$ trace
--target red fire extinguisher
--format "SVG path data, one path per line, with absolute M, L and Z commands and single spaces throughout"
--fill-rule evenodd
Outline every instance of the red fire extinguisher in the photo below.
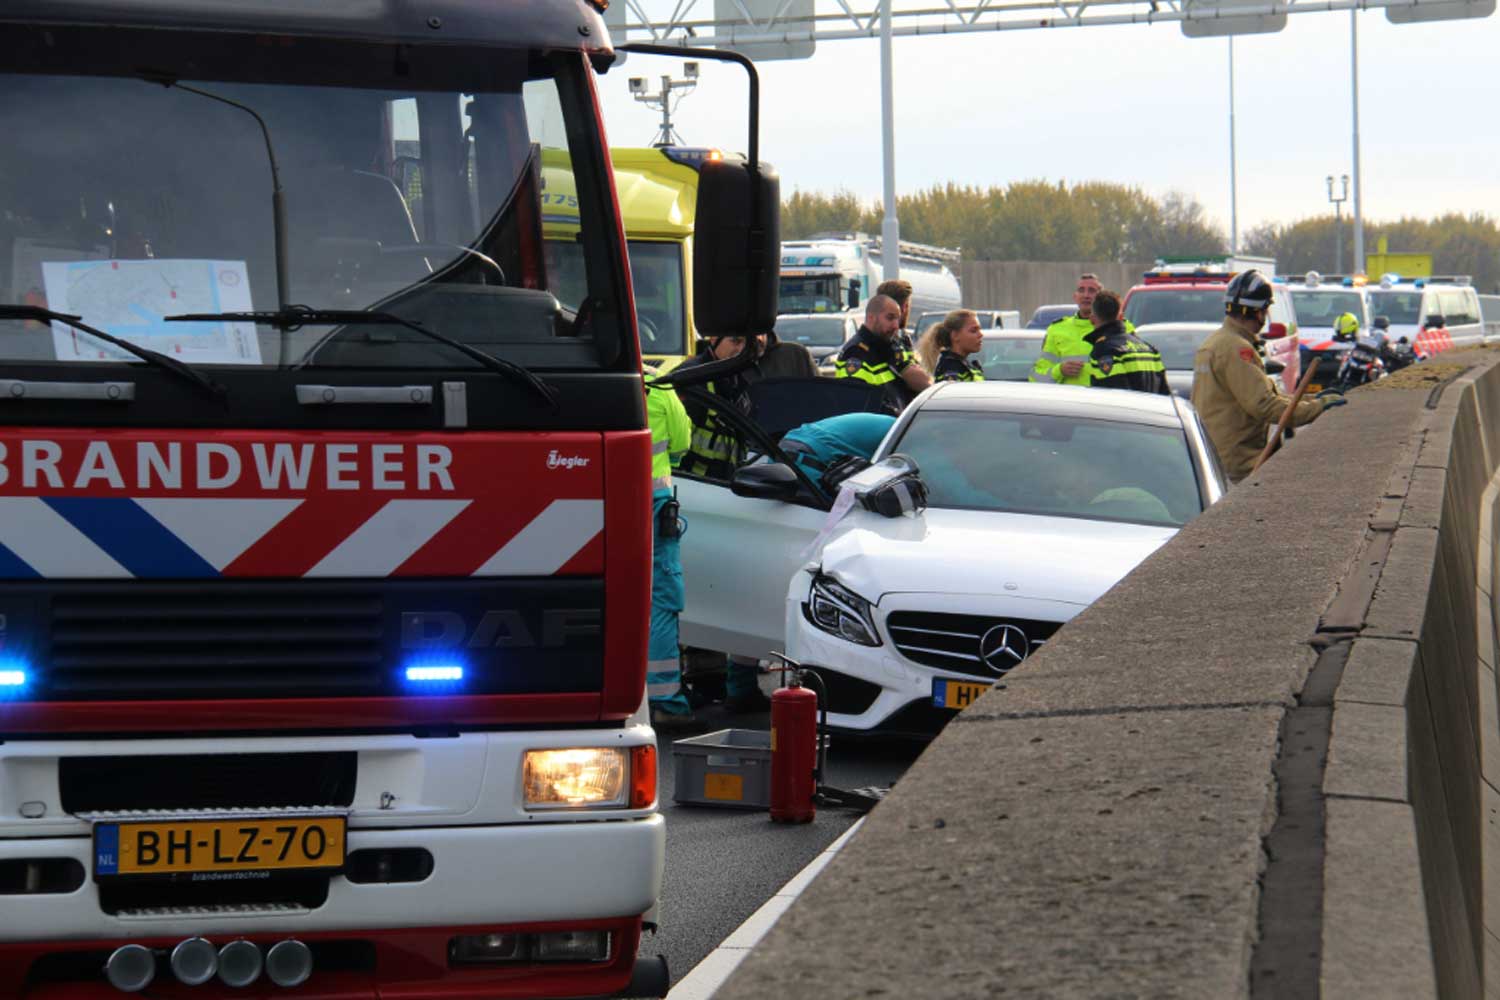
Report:
M 773 692 L 771 699 L 771 730 L 770 817 L 773 822 L 804 823 L 813 820 L 815 813 L 814 797 L 817 791 L 817 758 L 818 744 L 817 721 L 818 698 L 812 691 L 802 686 L 799 670 L 791 669 L 788 684 Z

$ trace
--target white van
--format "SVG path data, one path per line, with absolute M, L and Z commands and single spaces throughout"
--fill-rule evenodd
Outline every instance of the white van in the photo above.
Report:
M 1484 328 L 1479 299 L 1467 276 L 1437 276 L 1429 278 L 1405 279 L 1389 274 L 1382 277 L 1379 286 L 1371 285 L 1367 288 L 1370 317 L 1386 316 L 1390 323 L 1389 336 L 1394 340 L 1405 335 L 1422 354 L 1429 356 L 1452 347 L 1478 346 L 1484 343 Z

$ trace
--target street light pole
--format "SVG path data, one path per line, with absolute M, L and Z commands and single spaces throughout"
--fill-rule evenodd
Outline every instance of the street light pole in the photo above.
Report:
M 1234 38 L 1231 34 L 1228 39 L 1229 99 L 1230 176 L 1231 214 L 1231 226 L 1229 246 L 1230 254 L 1237 254 L 1237 176 L 1234 80 Z
M 1329 201 L 1335 206 L 1335 222 L 1336 250 L 1333 274 L 1342 273 L 1342 237 L 1341 204 L 1349 199 L 1349 175 L 1341 175 L 1342 187 L 1342 194 L 1339 198 L 1334 196 L 1334 177 L 1330 174 L 1326 179 Z M 1353 272 L 1361 272 L 1363 267 L 1355 267 Z
M 1353 197 L 1353 264 L 1352 273 L 1365 273 L 1364 237 L 1361 194 L 1361 165 L 1360 160 L 1357 14 L 1357 9 L 1351 9 L 1351 66 L 1353 177 L 1354 192 Z
M 896 205 L 892 57 L 892 0 L 881 0 L 881 33 L 880 38 L 883 159 L 883 187 L 882 260 L 883 280 L 893 280 L 899 277 L 899 222 Z

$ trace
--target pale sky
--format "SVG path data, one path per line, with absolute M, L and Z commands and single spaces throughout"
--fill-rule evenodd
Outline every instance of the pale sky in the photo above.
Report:
M 1174 189 L 1194 195 L 1227 234 L 1230 216 L 1227 42 L 1221 39 L 1186 39 L 1176 23 L 895 38 L 896 189 L 905 194 L 945 181 L 984 186 L 1029 179 L 1109 181 L 1134 185 L 1158 196 Z M 1500 216 L 1500 66 L 1500 17 L 1397 26 L 1374 9 L 1359 15 L 1360 126 L 1364 216 L 1382 220 L 1452 211 Z M 1239 232 L 1267 221 L 1286 222 L 1331 212 L 1324 177 L 1352 172 L 1349 12 L 1293 14 L 1281 33 L 1237 37 L 1235 44 Z M 809 60 L 762 62 L 761 150 L 781 174 L 783 196 L 797 190 L 831 193 L 843 187 L 868 200 L 881 197 L 879 44 L 877 40 L 824 41 Z M 675 123 L 686 144 L 745 149 L 745 73 L 732 65 L 704 63 L 699 87 L 682 101 Z M 681 60 L 635 55 L 601 80 L 611 144 L 647 145 L 655 133 L 658 113 L 629 99 L 627 76 L 681 75 Z

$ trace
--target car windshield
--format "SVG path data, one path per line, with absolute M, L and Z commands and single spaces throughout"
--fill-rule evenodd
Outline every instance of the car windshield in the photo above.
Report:
M 1027 380 L 1041 352 L 1045 338 L 1037 336 L 1023 337 L 1011 336 L 985 336 L 978 361 L 983 366 L 986 380 Z
M 1194 366 L 1194 359 L 1197 349 L 1217 328 L 1205 325 L 1198 329 L 1182 330 L 1167 330 L 1152 328 L 1138 331 L 1138 335 L 1144 339 L 1160 353 L 1164 367 L 1173 370 L 1191 370 Z
M 846 320 L 842 314 L 812 315 L 778 316 L 774 328 L 779 338 L 784 341 L 819 347 L 840 347 L 846 339 Z
M 1072 306 L 1045 306 L 1038 308 L 1027 324 L 1027 329 L 1040 329 L 1045 330 L 1049 325 L 1057 320 L 1076 313 L 1076 308 Z
M 632 239 L 627 241 L 641 350 L 646 356 L 675 356 L 687 353 L 683 255 L 680 244 Z M 555 292 L 564 302 L 580 302 L 584 293 L 583 247 L 577 241 L 562 234 L 549 232 L 545 245 L 548 272 L 568 281 Z M 567 220 L 576 227 L 576 216 Z M 576 213 L 576 200 L 570 211 Z M 544 204 L 550 195 L 543 193 Z
M 1421 291 L 1370 291 L 1369 296 L 1372 316 L 1386 316 L 1392 324 L 1407 324 L 1414 325 L 1420 323 Z
M 1365 324 L 1364 302 L 1360 295 L 1354 292 L 1330 290 L 1293 289 L 1291 293 L 1299 323 L 1304 326 L 1321 327 L 1332 327 L 1336 318 L 1345 313 L 1352 313 L 1362 328 Z
M 1217 326 L 1222 323 L 1224 315 L 1224 292 L 1222 288 L 1173 289 L 1169 288 L 1147 289 L 1132 291 L 1125 306 L 1125 319 L 1137 327 L 1158 323 L 1211 323 Z
M 827 275 L 811 277 L 783 276 L 779 279 L 779 311 L 785 313 L 819 313 L 840 311 L 845 308 L 838 275 Z
M 132 77 L 9 74 L 0 125 L 0 302 L 45 305 L 128 341 L 190 363 L 275 367 L 474 367 L 474 359 L 394 325 L 331 328 L 311 325 L 284 335 L 271 325 L 240 321 L 166 322 L 165 316 L 270 310 L 292 303 L 316 309 L 390 312 L 500 358 L 538 368 L 594 367 L 618 355 L 618 308 L 593 309 L 577 324 L 573 313 L 590 291 L 600 304 L 613 302 L 610 228 L 601 208 L 579 212 L 578 204 L 601 206 L 599 178 L 576 184 L 567 137 L 591 130 L 572 85 L 581 82 L 582 66 L 494 49 L 481 58 L 452 56 L 449 67 L 424 74 L 419 85 L 398 81 L 403 55 L 372 50 L 367 62 L 319 60 L 298 64 L 297 84 L 188 79 L 169 87 Z M 0 358 L 46 363 L 121 362 L 125 353 L 60 324 L 0 321 Z M 285 202 L 284 254 L 278 257 L 269 145 L 273 149 Z M 543 253 L 543 227 L 578 248 L 567 263 Z M 557 199 L 572 200 L 571 216 L 558 219 L 551 214 Z
M 891 450 L 912 456 L 921 471 L 930 507 L 969 509 L 1180 526 L 1201 512 L 1200 494 L 1185 435 L 1178 429 L 1081 417 L 927 410 L 918 413 Z

